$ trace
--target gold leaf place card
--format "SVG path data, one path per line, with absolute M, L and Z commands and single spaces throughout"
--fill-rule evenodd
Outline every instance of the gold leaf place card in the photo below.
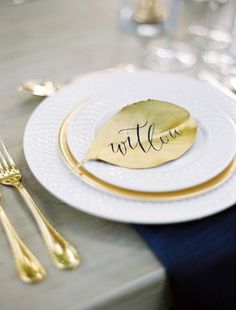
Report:
M 195 140 L 197 131 L 197 125 L 195 120 L 191 118 L 189 112 L 185 109 L 175 104 L 157 100 L 149 99 L 147 100 L 134 103 L 126 106 L 105 122 L 97 133 L 87 154 L 83 163 L 89 160 L 99 160 L 123 167 L 138 169 L 139 168 L 148 168 L 158 166 L 164 163 L 178 158 L 184 154 L 193 144 Z

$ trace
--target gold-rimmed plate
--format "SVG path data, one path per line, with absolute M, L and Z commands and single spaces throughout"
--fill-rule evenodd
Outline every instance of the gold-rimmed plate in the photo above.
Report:
M 73 154 L 68 143 L 67 132 L 70 121 L 82 106 L 80 105 L 74 109 L 67 115 L 60 128 L 59 135 L 59 145 L 61 153 L 64 159 L 68 165 L 71 170 L 76 173 L 83 180 L 90 185 L 100 190 L 106 191 L 119 196 L 140 200 L 155 201 L 168 201 L 188 198 L 196 196 L 207 192 L 223 184 L 226 180 L 230 178 L 235 171 L 236 167 L 236 155 L 230 162 L 225 169 L 211 179 L 207 181 L 194 186 L 179 190 L 173 191 L 162 191 L 151 192 L 134 190 L 128 189 L 124 187 L 118 186 L 105 181 L 92 173 L 83 165 L 79 162 Z

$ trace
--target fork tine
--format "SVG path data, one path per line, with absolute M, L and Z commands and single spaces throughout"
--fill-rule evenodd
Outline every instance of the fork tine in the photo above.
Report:
M 4 171 L 4 169 L 9 169 L 8 165 L 5 159 L 1 150 L 0 148 L 0 159 L 1 167 Z
M 13 159 L 7 150 L 4 143 L 2 139 L 0 139 L 0 156 L 3 164 L 6 169 L 9 168 L 9 163 L 11 167 L 15 167 L 15 163 L 14 163 Z
M 1 159 L 0 161 L 0 175 L 2 173 L 4 169 L 3 168 L 2 164 L 1 163 Z

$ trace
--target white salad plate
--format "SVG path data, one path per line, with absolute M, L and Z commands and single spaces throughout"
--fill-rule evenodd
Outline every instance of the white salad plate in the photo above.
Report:
M 198 130 L 196 141 L 189 151 L 179 158 L 158 167 L 146 169 L 131 169 L 120 167 L 99 161 L 90 161 L 85 164 L 86 169 L 94 175 L 107 182 L 121 187 L 133 190 L 150 192 L 157 191 L 174 191 L 195 186 L 211 179 L 218 174 L 229 165 L 236 153 L 236 143 L 231 143 L 236 140 L 236 132 L 235 127 L 231 119 L 217 107 L 211 103 L 209 103 L 209 99 L 200 99 L 189 96 L 181 91 L 181 94 L 168 85 L 160 87 L 150 79 L 145 82 L 141 79 L 135 79 L 131 78 L 127 79 L 124 88 L 122 75 L 120 78 L 116 78 L 112 83 L 103 84 L 103 89 L 99 88 L 99 92 L 98 98 L 85 103 L 73 117 L 68 126 L 67 138 L 70 149 L 75 157 L 79 162 L 83 160 L 91 145 L 99 128 L 110 117 L 125 106 L 141 100 L 145 100 L 149 98 L 172 102 L 188 110 L 193 118 L 197 120 Z M 94 89 L 91 93 L 91 98 L 94 93 Z M 108 75 L 106 79 L 110 79 Z
M 97 131 L 104 121 L 126 104 L 151 98 L 175 103 L 186 108 L 197 121 L 199 129 L 196 142 L 190 150 L 182 157 L 177 160 L 153 169 L 137 170 L 122 168 L 99 162 L 88 162 L 85 167 L 104 180 L 132 189 L 150 191 L 167 191 L 192 186 L 208 180 L 223 170 L 229 163 L 235 154 L 236 148 L 236 138 L 234 122 L 236 121 L 236 105 L 234 101 L 215 89 L 203 83 L 182 75 L 153 73 L 148 71 L 137 71 L 133 73 L 118 72 L 102 74 L 77 81 L 63 88 L 53 96 L 44 100 L 36 109 L 30 119 L 25 130 L 24 143 L 25 156 L 30 168 L 35 176 L 44 187 L 55 196 L 69 205 L 88 213 L 108 219 L 125 222 L 153 224 L 182 222 L 196 219 L 216 213 L 229 207 L 236 202 L 236 177 L 235 173 L 227 182 L 217 188 L 205 194 L 191 198 L 176 201 L 154 202 L 146 202 L 123 198 L 98 190 L 85 183 L 76 175 L 72 173 L 64 161 L 60 153 L 58 143 L 58 135 L 61 124 L 65 118 L 79 103 L 87 101 L 80 113 L 76 114 L 69 125 L 68 136 L 70 147 L 77 158 L 81 159 L 91 143 Z M 145 180 L 141 182 L 141 172 Z

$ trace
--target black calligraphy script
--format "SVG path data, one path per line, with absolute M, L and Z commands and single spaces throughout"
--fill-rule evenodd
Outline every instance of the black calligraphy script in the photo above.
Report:
M 123 141 L 117 144 L 113 143 L 113 142 L 108 145 L 111 149 L 113 153 L 119 153 L 125 156 L 129 150 L 134 150 L 139 147 L 144 153 L 148 153 L 151 149 L 157 152 L 161 151 L 164 145 L 168 144 L 172 140 L 183 134 L 182 133 L 181 129 L 173 129 L 169 130 L 166 134 L 158 137 L 159 138 L 154 138 L 155 132 L 155 123 L 148 124 L 148 120 L 142 125 L 138 124 L 134 127 L 130 128 L 127 128 L 119 130 L 118 134 L 126 132 L 127 138 Z M 145 146 L 141 139 L 141 133 L 146 129 L 147 139 L 147 145 Z M 135 132 L 135 134 L 130 137 L 130 132 Z

